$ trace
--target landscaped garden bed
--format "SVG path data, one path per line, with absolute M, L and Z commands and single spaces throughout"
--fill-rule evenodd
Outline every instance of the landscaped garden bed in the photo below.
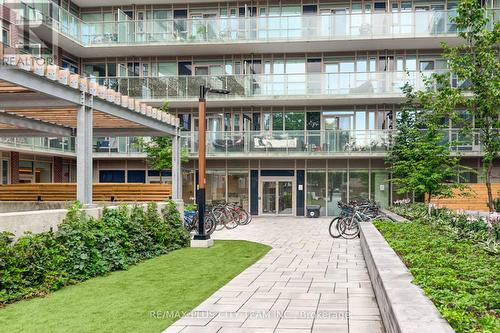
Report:
M 394 208 L 395 212 L 408 218 L 411 222 L 397 223 L 386 221 L 375 222 L 376 226 L 391 246 L 398 254 L 414 276 L 414 283 L 422 288 L 426 294 L 434 303 L 444 318 L 449 322 L 456 332 L 500 332 L 500 267 L 498 222 L 485 222 L 465 215 L 455 214 L 445 210 L 436 210 L 432 217 L 427 216 L 427 209 L 425 205 L 409 205 Z

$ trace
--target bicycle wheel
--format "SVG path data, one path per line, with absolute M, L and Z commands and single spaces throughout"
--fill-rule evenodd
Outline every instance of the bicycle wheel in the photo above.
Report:
M 249 220 L 248 214 L 244 209 L 237 207 L 239 208 L 234 208 L 235 213 L 236 211 L 237 217 L 237 221 L 236 221 L 238 225 L 245 225 L 248 220 Z
M 352 239 L 356 238 L 359 234 L 360 231 L 359 226 L 359 222 L 356 218 L 352 217 L 343 219 L 339 222 L 339 231 L 343 238 L 348 239 Z
M 213 214 L 207 214 L 205 220 L 205 229 L 207 234 L 210 235 L 215 231 L 216 224 Z
M 329 232 L 331 237 L 333 238 L 337 238 L 341 237 L 341 234 L 338 228 L 338 225 L 339 217 L 335 217 L 331 222 L 329 226 Z
M 227 219 L 225 220 L 225 224 L 224 224 L 227 229 L 233 229 L 237 227 L 238 225 L 239 216 L 237 212 L 234 210 L 228 207 L 225 207 L 225 212 L 227 216 Z

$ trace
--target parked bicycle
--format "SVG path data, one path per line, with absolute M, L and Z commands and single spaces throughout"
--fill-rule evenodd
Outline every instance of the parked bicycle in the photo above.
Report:
M 240 225 L 246 225 L 250 223 L 252 218 L 250 214 L 238 203 L 218 202 L 211 206 L 206 206 L 205 217 L 205 227 L 206 233 L 210 235 L 216 230 L 229 229 L 233 229 Z M 198 225 L 198 217 L 197 212 L 185 212 L 184 225 L 188 231 L 197 231 Z
M 359 236 L 360 231 L 360 227 L 359 223 L 364 222 L 368 222 L 375 219 L 383 218 L 384 216 L 380 211 L 379 206 L 375 202 L 369 201 L 364 202 L 352 201 L 348 203 L 338 201 L 338 206 L 340 209 L 340 214 L 331 221 L 329 228 L 330 237 L 337 238 L 342 237 L 346 239 L 352 239 Z

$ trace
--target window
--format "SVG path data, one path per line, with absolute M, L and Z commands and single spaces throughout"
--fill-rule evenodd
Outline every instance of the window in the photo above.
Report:
M 307 123 L 307 130 L 320 130 L 320 112 L 308 112 L 306 113 Z
M 2 31 L 1 40 L 2 44 L 7 45 L 5 46 L 10 46 L 10 36 L 8 28 L 4 27 L 2 27 Z
M 320 205 L 320 215 L 323 216 L 326 214 L 326 172 L 321 170 L 316 171 L 314 170 L 308 170 L 307 173 L 307 182 L 306 186 L 307 190 L 306 205 Z
M 429 71 L 434 70 L 434 61 L 420 61 L 420 71 Z
M 9 182 L 9 160 L 3 159 L 2 158 L 2 162 L 1 166 L 2 170 L 1 169 L 2 179 L 2 184 L 8 184 Z
M 276 112 L 272 114 L 272 119 L 273 123 L 272 128 L 274 131 L 282 131 L 283 129 L 283 113 L 281 112 Z
M 127 173 L 127 182 L 130 183 L 145 183 L 146 181 L 146 175 L 145 170 L 128 170 Z
M 125 171 L 123 170 L 100 170 L 99 173 L 99 182 L 102 183 L 125 183 Z
M 285 115 L 285 130 L 304 130 L 304 112 L 286 112 Z

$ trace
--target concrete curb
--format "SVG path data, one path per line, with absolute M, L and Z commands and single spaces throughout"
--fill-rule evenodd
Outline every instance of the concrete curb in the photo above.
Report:
M 426 297 L 422 289 L 411 283 L 413 277 L 399 257 L 372 223 L 361 223 L 361 246 L 382 318 L 386 332 L 391 333 L 450 333 L 455 332 L 448 323 L 440 314 L 430 299 Z
M 409 221 L 405 218 L 388 210 L 384 209 L 381 209 L 381 212 L 387 216 L 390 219 L 395 222 L 399 223 L 403 222 L 407 222 Z

